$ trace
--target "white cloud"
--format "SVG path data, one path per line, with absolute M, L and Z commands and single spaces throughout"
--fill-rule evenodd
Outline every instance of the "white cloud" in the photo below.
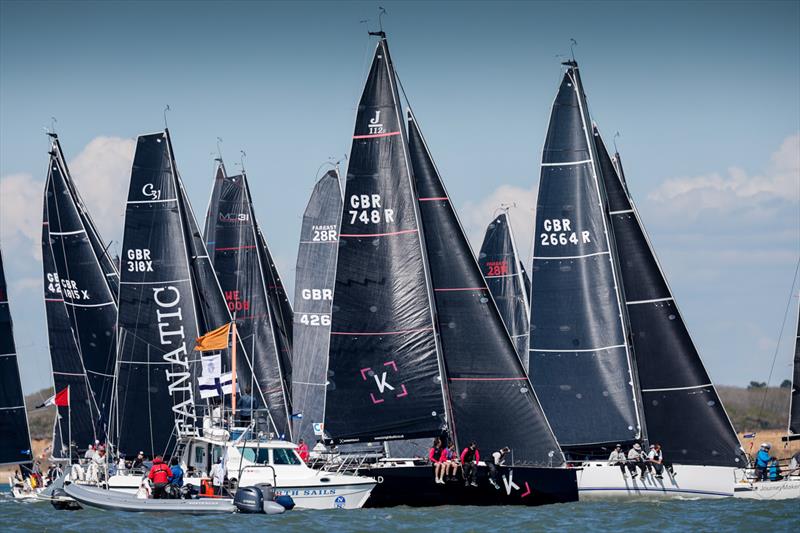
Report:
M 491 218 L 500 206 L 504 204 L 517 206 L 508 210 L 516 243 L 523 260 L 527 262 L 532 242 L 537 190 L 536 184 L 529 189 L 508 185 L 502 185 L 479 202 L 467 202 L 459 211 L 460 219 L 476 254 L 481 246 L 487 225 L 491 222 Z
M 41 237 L 43 181 L 36 181 L 30 174 L 20 173 L 5 176 L 0 179 L 0 238 L 7 255 L 10 250 L 23 250 L 34 258 L 41 259 L 40 241 Z
M 69 163 L 70 170 L 82 197 L 105 239 L 120 239 L 129 178 L 135 144 L 135 140 L 101 136 L 94 139 Z M 41 245 L 42 203 L 44 180 L 37 180 L 27 173 L 19 173 L 0 177 L 0 237 L 6 249 L 25 250 L 37 260 L 41 259 Z
M 102 136 L 94 138 L 69 164 L 71 173 L 75 181 L 76 185 L 103 237 L 107 241 L 121 239 L 125 204 L 136 140 Z
M 773 218 L 778 210 L 787 203 L 797 203 L 800 198 L 800 134 L 795 134 L 785 139 L 777 151 L 773 153 L 767 169 L 762 173 L 751 176 L 742 168 L 730 167 L 725 174 L 715 173 L 706 175 L 668 179 L 648 195 L 648 201 L 662 214 L 674 214 L 695 219 L 707 210 L 726 213 L 735 212 L 745 217 L 764 220 Z

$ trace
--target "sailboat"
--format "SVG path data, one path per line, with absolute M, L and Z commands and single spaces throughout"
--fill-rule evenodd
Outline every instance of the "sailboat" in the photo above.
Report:
M 283 289 L 255 216 L 246 174 L 227 176 L 223 162 L 219 160 L 205 226 L 205 242 L 229 310 L 237 324 L 237 331 L 250 359 L 253 372 L 239 382 L 269 413 L 274 425 L 275 433 L 291 440 L 290 418 L 292 413 L 288 378 L 291 368 L 291 345 L 286 338 L 287 333 L 281 326 L 285 320 L 279 291 Z
M 72 454 L 80 454 L 96 441 L 105 442 L 110 411 L 116 353 L 116 328 L 118 275 L 116 267 L 71 177 L 57 135 L 50 132 L 52 142 L 45 190 L 42 241 L 45 299 L 51 360 L 55 390 L 70 389 L 71 407 L 59 407 L 54 427 L 52 457 L 58 459 L 69 459 Z
M 0 250 L 0 384 L 0 436 L 0 465 L 31 465 L 33 457 L 25 403 L 20 377 L 18 361 L 13 334 L 13 327 L 1 248 Z M 17 486 L 12 478 L 9 482 L 15 497 L 24 497 L 26 493 L 34 495 L 33 491 L 28 492 Z
M 339 225 L 342 212 L 342 196 L 338 170 L 334 168 L 325 173 L 317 182 L 304 212 L 296 268 L 294 304 L 295 313 L 293 329 L 294 341 L 292 384 L 292 403 L 295 410 L 303 415 L 293 421 L 295 437 L 309 443 L 322 438 L 328 348 L 339 236 Z
M 737 472 L 737 482 L 734 494 L 736 498 L 771 500 L 795 499 L 800 498 L 800 471 L 796 470 L 792 471 L 785 469 L 784 478 L 774 481 L 757 481 L 754 470 L 746 469 Z M 793 360 L 792 386 L 791 391 L 787 432 L 781 439 L 784 442 L 800 440 L 800 307 L 799 305 Z
M 375 32 L 379 38 L 358 109 L 348 167 L 339 240 L 329 348 L 328 386 L 326 390 L 324 431 L 327 443 L 384 442 L 390 450 L 398 443 L 444 435 L 463 446 L 478 438 L 485 454 L 507 445 L 514 449 L 514 461 L 503 472 L 503 486 L 494 489 L 486 479 L 486 469 L 481 467 L 477 488 L 459 483 L 437 484 L 429 463 L 389 456 L 357 470 L 380 481 L 367 504 L 373 507 L 400 505 L 425 506 L 449 504 L 490 505 L 497 504 L 530 505 L 577 500 L 575 471 L 558 467 L 564 460 L 533 395 L 528 380 L 441 184 L 421 135 L 412 119 L 407 133 L 402 117 L 397 81 L 384 32 Z M 520 417 L 518 423 L 508 423 L 504 413 Z
M 528 369 L 528 359 L 530 316 L 530 281 L 517 248 L 509 217 L 508 207 L 502 207 L 487 227 L 478 258 L 482 273 L 491 292 L 505 325 L 527 372 Z
M 686 328 L 635 207 L 609 157 L 598 131 L 593 129 L 576 61 L 562 63 L 567 67 L 554 103 L 543 153 L 537 207 L 533 265 L 531 270 L 532 292 L 530 355 L 531 378 L 545 411 L 568 458 L 583 466 L 577 477 L 581 496 L 731 497 L 735 470 L 747 464 L 738 439 Z M 649 473 L 633 479 L 606 461 L 616 443 L 626 448 L 638 442 L 644 445 L 661 443 L 665 460 L 673 463 L 677 476 L 667 475 L 662 480 Z

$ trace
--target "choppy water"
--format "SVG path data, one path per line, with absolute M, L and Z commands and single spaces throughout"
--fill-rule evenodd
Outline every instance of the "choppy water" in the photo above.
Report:
M 747 531 L 751 532 L 800 531 L 800 505 L 799 501 L 765 502 L 729 499 L 650 502 L 610 501 L 553 505 L 535 508 L 509 507 L 442 507 L 422 509 L 407 508 L 316 511 L 292 511 L 279 516 L 251 515 L 235 515 L 194 517 L 98 511 L 91 509 L 71 512 L 54 510 L 47 502 L 28 503 L 13 501 L 6 492 L 0 494 L 0 530 L 13 532 L 50 531 L 87 533 L 114 529 L 120 532 L 140 530 L 173 532 L 194 529 L 216 533 L 266 531 L 316 533 L 404 531 L 446 532 L 450 531 L 467 532 L 539 530 L 580 531 Z

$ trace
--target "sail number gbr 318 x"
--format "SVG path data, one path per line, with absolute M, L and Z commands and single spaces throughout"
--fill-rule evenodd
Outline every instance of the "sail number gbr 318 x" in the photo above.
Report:
M 591 242 L 589 231 L 573 231 L 571 219 L 566 218 L 558 219 L 545 219 L 543 225 L 543 231 L 539 236 L 541 246 L 556 246 L 586 244 Z
M 377 194 L 354 194 L 350 196 L 349 202 L 350 210 L 348 210 L 350 217 L 350 224 L 354 224 L 358 221 L 364 224 L 377 224 L 382 222 L 391 223 L 395 222 L 395 218 L 394 209 L 382 208 L 382 202 L 381 195 Z

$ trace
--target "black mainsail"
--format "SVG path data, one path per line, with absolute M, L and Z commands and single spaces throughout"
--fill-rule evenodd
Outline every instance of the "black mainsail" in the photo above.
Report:
M 312 443 L 318 436 L 313 427 L 323 422 L 328 365 L 328 349 L 330 338 L 331 310 L 335 280 L 340 221 L 342 214 L 342 194 L 337 170 L 331 169 L 316 183 L 304 213 L 297 260 L 295 282 L 293 340 L 294 351 L 292 381 L 292 401 L 294 410 L 303 416 L 293 421 L 295 437 Z
M 25 463 L 32 461 L 32 455 L 26 408 L 21 384 L 18 361 L 13 334 L 13 327 L 2 255 L 2 250 L 0 250 L 0 436 L 0 465 Z
M 138 136 L 125 215 L 118 321 L 119 341 L 113 427 L 119 450 L 129 456 L 140 450 L 151 456 L 171 453 L 177 436 L 194 434 L 196 424 L 193 365 L 199 357 L 193 352 L 196 336 L 205 332 L 200 326 L 193 276 L 191 251 L 193 247 L 187 221 L 186 203 L 176 168 L 168 131 Z M 218 290 L 217 286 L 197 290 Z
M 55 270 L 52 275 L 60 287 L 60 295 L 69 320 L 73 335 L 99 415 L 94 428 L 104 442 L 109 418 L 116 356 L 116 335 L 117 303 L 113 291 L 116 287 L 116 271 L 113 263 L 108 260 L 103 243 L 92 223 L 85 208 L 76 196 L 77 192 L 69 174 L 57 139 L 54 139 L 46 188 L 46 216 L 50 250 Z M 79 449 L 89 443 L 77 442 Z
M 597 156 L 603 180 L 627 309 L 648 438 L 651 443 L 660 443 L 665 453 L 671 460 L 685 464 L 724 466 L 743 466 L 745 462 L 738 439 L 720 399 L 686 327 L 632 199 L 627 194 L 623 181 L 616 171 L 596 126 L 593 131 Z
M 481 270 L 508 332 L 512 339 L 524 367 L 528 369 L 529 353 L 530 302 L 529 297 L 530 283 L 518 253 L 507 209 L 504 209 L 493 218 L 492 222 L 488 225 L 478 257 Z
M 245 346 L 253 372 L 245 376 L 237 372 L 243 379 L 238 388 L 250 389 L 251 394 L 265 402 L 278 434 L 291 438 L 289 389 L 281 349 L 290 347 L 279 340 L 282 334 L 277 327 L 276 313 L 269 296 L 270 286 L 275 284 L 267 264 L 268 254 L 256 220 L 245 174 L 227 176 L 221 161 L 216 174 L 214 189 L 206 222 L 206 242 L 213 247 L 213 265 L 229 311 L 235 318 L 240 342 Z
M 513 463 L 554 466 L 564 464 L 564 458 L 526 374 L 525 370 L 483 276 L 424 139 L 413 116 L 409 113 L 408 127 L 411 158 L 417 191 L 437 314 L 439 337 L 452 415 L 450 423 L 451 434 L 462 447 L 476 440 L 484 450 L 497 450 L 507 445 L 514 450 Z
M 335 443 L 416 438 L 437 434 L 446 426 L 439 359 L 406 134 L 402 118 L 394 71 L 385 37 L 380 36 L 358 108 L 347 174 L 338 251 L 335 288 L 333 297 L 328 379 L 325 409 L 325 433 Z
M 554 103 L 543 151 L 536 217 L 533 264 L 531 271 L 532 295 L 530 338 L 530 376 L 540 401 L 562 447 L 585 450 L 596 449 L 607 444 L 628 443 L 641 437 L 640 419 L 629 346 L 626 338 L 621 300 L 616 279 L 616 266 L 608 233 L 598 168 L 589 132 L 591 124 L 576 62 L 569 61 Z

